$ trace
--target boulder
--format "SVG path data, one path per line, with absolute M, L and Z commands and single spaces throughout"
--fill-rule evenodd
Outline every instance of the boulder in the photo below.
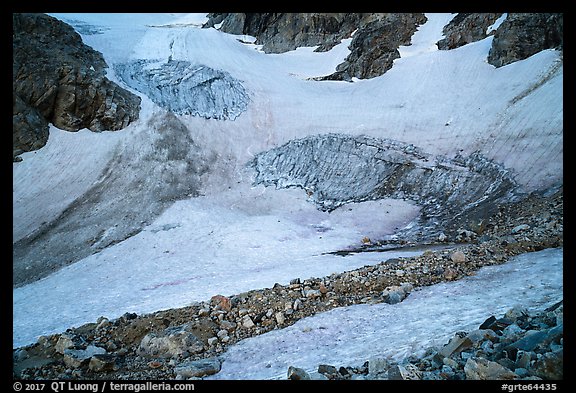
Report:
M 211 358 L 203 359 L 198 360 L 183 362 L 174 367 L 174 371 L 178 379 L 187 378 L 198 377 L 202 377 L 211 375 L 215 374 L 219 372 L 221 368 L 221 363 L 219 359 L 215 357 Z
M 516 374 L 498 363 L 483 358 L 470 357 L 466 362 L 464 369 L 465 374 L 467 379 L 478 380 L 510 380 L 518 378 Z
M 310 376 L 304 369 L 292 366 L 289 366 L 287 373 L 287 379 L 292 380 L 311 380 Z
M 388 379 L 393 380 L 421 380 L 423 376 L 421 371 L 413 364 L 407 364 L 403 365 L 397 364 L 389 368 L 388 373 Z
M 548 380 L 559 380 L 563 379 L 563 349 L 558 351 L 545 353 L 540 359 L 536 360 L 532 370 L 532 373 L 541 378 Z
M 186 352 L 189 353 L 201 353 L 204 349 L 204 344 L 192 331 L 193 327 L 190 323 L 182 325 L 168 328 L 163 331 L 156 333 L 148 333 L 142 340 L 136 352 L 141 356 L 160 357 L 174 357 L 182 355 Z
M 443 356 L 448 358 L 454 355 L 458 355 L 461 352 L 473 346 L 473 342 L 467 336 L 463 337 L 456 335 L 449 341 L 449 343 L 442 348 L 438 353 Z
M 114 371 L 118 367 L 116 363 L 116 356 L 109 354 L 94 354 L 90 359 L 88 366 L 89 369 L 95 372 L 101 372 Z
M 72 368 L 78 368 L 87 364 L 93 356 L 98 355 L 106 354 L 106 350 L 103 348 L 91 345 L 84 349 L 65 349 L 63 353 L 63 360 L 67 367 Z

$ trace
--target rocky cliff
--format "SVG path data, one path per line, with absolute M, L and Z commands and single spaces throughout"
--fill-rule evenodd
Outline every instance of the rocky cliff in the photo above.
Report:
M 140 98 L 129 92 L 106 78 L 105 73 L 107 66 L 102 55 L 83 43 L 79 34 L 70 26 L 52 17 L 42 14 L 13 14 L 13 156 L 43 147 L 48 138 L 48 122 L 63 130 L 74 131 L 84 128 L 94 131 L 119 130 L 138 118 Z
M 351 54 L 337 67 L 336 72 L 322 79 L 333 80 L 350 80 L 354 77 L 364 79 L 379 76 L 392 67 L 393 60 L 400 57 L 398 50 L 399 45 L 409 45 L 412 35 L 420 25 L 426 21 L 426 17 L 421 13 L 254 13 L 232 13 L 228 14 L 210 14 L 210 19 L 204 27 L 211 27 L 222 22 L 220 30 L 233 34 L 246 34 L 256 37 L 256 44 L 262 45 L 262 50 L 267 53 L 281 53 L 303 46 L 318 46 L 317 51 L 326 51 L 343 40 L 352 37 L 350 46 Z
M 491 49 L 488 56 L 488 62 L 497 67 L 503 66 L 519 60 L 525 59 L 534 54 L 546 49 L 557 49 L 561 50 L 563 47 L 563 14 L 559 13 L 510 13 L 494 34 L 494 38 Z
M 256 37 L 256 44 L 262 45 L 262 50 L 267 53 L 281 53 L 303 46 L 318 46 L 317 51 L 327 51 L 344 39 L 352 38 L 349 48 L 351 52 L 344 62 L 338 65 L 335 72 L 319 80 L 350 80 L 354 78 L 366 79 L 380 76 L 392 67 L 394 60 L 400 57 L 398 47 L 402 45 L 410 45 L 411 37 L 420 25 L 427 21 L 423 13 L 212 13 L 204 27 L 213 27 L 221 23 L 220 30 L 233 34 L 246 34 Z M 444 38 L 436 42 L 440 50 L 450 50 L 485 38 L 493 33 L 494 39 L 488 59 L 489 63 L 498 67 L 526 58 L 544 49 L 563 48 L 563 14 L 555 13 L 510 13 L 497 29 L 489 29 L 503 13 L 458 13 L 443 30 Z
M 498 18 L 503 14 L 500 13 L 458 13 L 443 29 L 444 38 L 437 42 L 437 47 L 441 50 L 445 50 L 454 49 L 459 47 L 485 38 L 489 35 L 494 33 L 494 30 L 488 31 L 489 27 L 495 23 Z

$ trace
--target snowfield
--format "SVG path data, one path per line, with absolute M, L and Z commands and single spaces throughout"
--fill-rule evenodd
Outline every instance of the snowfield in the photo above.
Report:
M 179 115 L 198 151 L 198 165 L 210 169 L 198 172 L 199 195 L 181 196 L 141 220 L 136 234 L 106 247 L 38 281 L 13 289 L 13 348 L 33 343 L 38 337 L 97 320 L 101 315 L 112 319 L 127 312 L 146 313 L 207 300 L 215 294 L 228 295 L 288 282 L 293 278 L 318 277 L 376 263 L 392 257 L 417 255 L 420 251 L 357 254 L 345 257 L 325 253 L 360 244 L 363 238 L 388 235 L 411 224 L 420 208 L 408 201 L 387 199 L 345 205 L 330 213 L 318 211 L 301 189 L 278 190 L 253 185 L 253 171 L 245 165 L 257 154 L 295 139 L 318 134 L 339 133 L 397 140 L 413 144 L 428 153 L 443 155 L 470 154 L 478 150 L 513 172 L 523 191 L 534 191 L 563 182 L 563 64 L 557 51 L 547 49 L 525 60 L 497 69 L 486 62 L 492 37 L 449 51 L 436 51 L 434 44 L 453 14 L 427 14 L 429 21 L 418 29 L 412 45 L 400 48 L 401 58 L 381 77 L 353 82 L 313 81 L 306 79 L 331 74 L 348 53 L 349 39 L 327 52 L 315 53 L 311 47 L 271 56 L 263 53 L 250 37 L 229 35 L 214 29 L 200 29 L 206 14 L 51 14 L 76 27 L 85 43 L 102 52 L 109 66 L 108 77 L 128 88 L 114 71 L 114 65 L 142 60 L 165 64 L 170 59 L 223 71 L 241 83 L 250 99 L 246 110 L 233 120 L 208 119 L 191 115 Z M 426 345 L 445 343 L 455 329 L 469 329 L 483 322 L 482 318 L 519 304 L 529 307 L 550 303 L 562 298 L 562 249 L 524 255 L 502 266 L 486 268 L 473 278 L 414 291 L 401 305 L 352 306 L 308 318 L 288 328 L 239 343 L 227 353 L 222 371 L 213 378 L 282 378 L 289 365 L 311 369 L 322 363 L 338 365 L 346 359 L 366 361 L 365 354 L 399 356 Z M 40 150 L 22 154 L 23 161 L 13 165 L 13 242 L 23 238 L 58 216 L 101 181 L 106 170 L 116 173 L 116 184 L 132 184 L 141 178 L 163 188 L 162 178 L 152 164 L 142 165 L 157 131 L 149 124 L 166 113 L 141 92 L 129 89 L 143 98 L 140 119 L 122 131 L 94 133 L 84 129 L 74 134 L 51 127 L 48 144 Z M 111 198 L 124 198 L 131 206 L 145 210 L 148 190 L 116 188 L 107 190 Z M 236 368 L 239 358 L 251 356 L 253 368 Z M 115 230 L 112 225 L 101 229 L 100 241 Z M 91 214 L 97 223 L 98 211 Z

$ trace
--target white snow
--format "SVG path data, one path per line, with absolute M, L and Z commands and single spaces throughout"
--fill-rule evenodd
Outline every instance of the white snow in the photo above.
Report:
M 190 304 L 218 293 L 226 295 L 300 278 L 320 276 L 378 262 L 386 257 L 379 253 L 341 257 L 322 254 L 359 243 L 364 236 L 377 237 L 409 224 L 418 213 L 418 207 L 404 201 L 381 200 L 346 206 L 330 214 L 315 210 L 302 190 L 275 190 L 251 186 L 251 173 L 244 166 L 255 154 L 300 137 L 331 132 L 395 139 L 413 144 L 432 154 L 451 155 L 479 150 L 516 172 L 518 182 L 528 191 L 562 181 L 563 68 L 558 51 L 545 50 L 525 60 L 496 69 L 485 62 L 493 37 L 450 51 L 433 50 L 443 25 L 450 20 L 451 14 L 427 14 L 428 22 L 418 29 L 411 46 L 401 48 L 402 56 L 384 76 L 354 83 L 305 81 L 306 77 L 328 75 L 348 55 L 347 40 L 324 54 L 306 48 L 271 56 L 237 40 L 242 37 L 198 27 L 206 14 L 51 14 L 65 21 L 78 21 L 100 27 L 100 34 L 81 35 L 85 43 L 102 52 L 109 65 L 108 77 L 120 83 L 111 65 L 137 59 L 165 61 L 170 57 L 226 71 L 242 82 L 251 95 L 248 110 L 232 122 L 181 116 L 196 144 L 219 157 L 205 180 L 202 197 L 178 201 L 135 236 L 88 257 L 37 282 L 13 290 L 13 346 L 31 343 L 40 335 L 61 332 L 68 327 L 94 321 L 101 315 L 114 318 L 128 311 L 140 313 Z M 139 120 L 122 131 L 94 133 L 84 130 L 72 134 L 51 127 L 49 143 L 40 150 L 22 155 L 24 160 L 13 165 L 13 240 L 17 241 L 60 214 L 75 199 L 96 183 L 116 151 L 151 137 L 146 123 L 163 111 L 144 96 Z M 139 168 L 121 167 L 128 179 Z M 555 275 L 560 265 L 550 266 L 550 274 Z
M 403 302 L 393 305 L 383 303 L 371 305 L 367 304 L 339 308 L 297 321 L 294 325 L 244 340 L 233 346 L 222 356 L 222 368 L 220 372 L 205 379 L 286 379 L 288 367 L 293 366 L 302 368 L 309 372 L 316 372 L 319 364 L 359 367 L 370 358 L 383 358 L 394 361 L 401 361 L 410 354 L 421 355 L 430 347 L 442 347 L 457 331 L 470 331 L 476 329 L 491 315 L 500 317 L 509 309 L 517 305 L 525 307 L 530 311 L 540 311 L 563 298 L 562 249 L 549 249 L 516 257 L 504 264 L 482 268 L 476 275 L 454 282 L 439 284 L 413 291 Z
M 445 13 L 437 14 L 429 14 L 425 14 L 427 22 L 418 27 L 417 31 L 413 34 L 410 45 L 399 47 L 400 59 L 396 59 L 395 63 L 402 59 L 432 51 L 438 50 L 436 43 L 443 38 L 443 28 L 453 19 L 456 14 Z
M 507 13 L 503 13 L 495 22 L 486 29 L 486 35 L 488 35 L 494 31 L 496 31 L 499 27 L 506 19 L 508 15 Z

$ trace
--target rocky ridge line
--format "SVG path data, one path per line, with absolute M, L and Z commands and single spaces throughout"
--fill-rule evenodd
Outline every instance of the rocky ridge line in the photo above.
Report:
M 320 80 L 341 80 L 350 81 L 354 78 L 367 79 L 382 75 L 392 67 L 394 60 L 400 57 L 398 46 L 409 45 L 413 34 L 419 26 L 427 21 L 423 13 L 211 13 L 204 27 L 212 27 L 221 23 L 220 30 L 231 34 L 255 36 L 257 44 L 262 45 L 262 50 L 266 53 L 281 53 L 305 46 L 318 46 L 317 51 L 328 51 L 344 39 L 352 38 L 349 47 L 351 52 L 343 62 L 338 65 L 334 73 L 313 79 Z
M 354 304 L 383 302 L 398 303 L 415 288 L 463 278 L 484 266 L 505 263 L 508 258 L 522 253 L 563 246 L 563 193 L 561 189 L 553 195 L 531 195 L 519 202 L 501 205 L 499 209 L 474 236 L 471 244 L 454 244 L 453 248 L 436 252 L 428 251 L 418 257 L 393 259 L 378 264 L 320 278 L 294 279 L 287 285 L 276 284 L 271 288 L 260 289 L 230 296 L 216 295 L 209 300 L 178 309 L 166 310 L 140 316 L 129 312 L 114 321 L 101 316 L 97 322 L 69 329 L 65 333 L 39 337 L 37 343 L 21 348 L 14 349 L 14 378 L 30 379 L 197 379 L 220 371 L 220 355 L 231 345 L 243 339 L 288 326 L 302 318 L 335 308 Z M 452 362 L 446 361 L 455 373 L 461 372 Z

